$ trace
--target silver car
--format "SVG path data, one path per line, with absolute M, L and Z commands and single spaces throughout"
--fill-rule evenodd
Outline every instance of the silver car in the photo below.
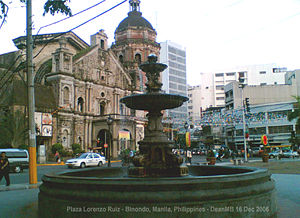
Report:
M 78 158 L 70 159 L 66 161 L 66 165 L 70 168 L 78 167 L 83 168 L 90 166 L 101 166 L 106 163 L 105 157 L 102 156 L 96 153 L 82 153 Z
M 288 151 L 286 151 L 281 154 L 280 153 L 280 157 L 291 158 L 299 157 L 299 154 L 297 152 L 290 150 Z

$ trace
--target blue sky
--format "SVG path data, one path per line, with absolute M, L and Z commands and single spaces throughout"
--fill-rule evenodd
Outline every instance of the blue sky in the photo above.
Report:
M 180 0 L 141 0 L 141 11 L 146 19 L 151 23 L 158 33 L 157 42 L 170 40 L 185 47 L 187 51 L 187 61 L 188 83 L 192 85 L 199 84 L 199 72 L 210 72 L 214 70 L 244 65 L 276 63 L 280 67 L 286 67 L 291 70 L 300 68 L 300 0 Z M 25 18 L 26 8 L 15 0 L 10 6 L 7 23 L 0 30 L 0 38 L 1 42 L 0 53 L 4 53 L 16 50 L 13 44 L 12 39 L 25 34 L 26 23 Z M 114 39 L 114 32 L 120 21 L 126 17 L 129 9 L 129 3 L 127 2 L 117 8 L 74 31 L 80 37 L 88 43 L 90 35 L 103 28 L 107 34 L 111 43 Z M 63 32 L 93 17 L 123 0 L 107 0 L 99 6 L 79 16 L 74 17 L 51 27 L 43 28 L 39 33 Z M 49 15 L 42 16 L 43 11 L 42 7 L 44 2 L 40 0 L 33 0 L 33 7 L 34 35 L 43 26 L 65 17 L 61 15 L 53 16 Z M 71 0 L 71 7 L 74 13 L 97 3 L 101 0 Z

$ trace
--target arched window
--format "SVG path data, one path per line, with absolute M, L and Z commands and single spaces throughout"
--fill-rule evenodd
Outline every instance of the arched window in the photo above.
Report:
M 63 133 L 62 140 L 62 144 L 64 148 L 69 148 L 69 135 L 67 130 L 64 130 Z
M 70 92 L 68 87 L 64 87 L 63 92 L 63 104 L 69 104 L 70 100 L 69 98 L 70 98 L 69 94 Z
M 99 106 L 99 115 L 103 116 L 105 113 L 105 102 L 101 102 Z
M 138 64 L 139 66 L 141 63 L 141 54 L 137 53 L 135 56 L 135 60 Z
M 101 48 L 104 49 L 104 41 L 105 40 L 101 39 L 100 44 Z
M 78 110 L 81 112 L 83 112 L 84 101 L 82 97 L 79 97 L 77 102 Z
M 122 59 L 124 59 L 123 56 L 124 55 L 119 55 L 119 60 L 122 64 L 124 60 Z

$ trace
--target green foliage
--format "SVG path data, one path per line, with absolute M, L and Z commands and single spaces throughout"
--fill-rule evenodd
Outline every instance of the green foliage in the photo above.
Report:
M 61 143 L 56 143 L 52 145 L 51 150 L 53 154 L 55 154 L 57 150 L 61 155 L 63 155 L 64 151 L 63 147 Z
M 297 129 L 296 134 L 299 130 L 300 124 L 300 97 L 298 96 L 293 96 L 297 102 L 296 102 L 294 106 L 294 110 L 293 112 L 289 112 L 288 115 L 288 120 L 291 121 L 295 119 L 297 119 L 296 124 L 296 131 Z M 289 142 L 291 142 L 292 145 L 299 145 L 300 143 L 300 139 L 298 137 L 294 136 L 292 137 L 291 135 L 291 139 L 290 137 Z
M 210 149 L 207 153 L 207 157 L 215 157 L 215 153 L 211 150 Z
M 119 156 L 121 160 L 125 163 L 131 162 L 130 161 L 130 156 L 129 158 L 130 149 L 126 148 L 128 149 L 125 149 L 121 151 Z
M 18 148 L 21 149 L 28 150 L 29 146 L 24 144 L 21 145 L 20 144 Z
M 66 4 L 71 1 L 69 0 L 49 0 L 45 3 L 44 7 L 44 11 L 43 15 L 44 15 L 49 12 L 50 12 L 51 15 L 54 15 L 56 13 L 60 13 L 64 14 L 68 16 L 72 16 L 71 10 L 69 6 Z
M 47 0 L 44 5 L 44 11 L 43 15 L 47 14 L 45 13 L 51 13 L 49 14 L 53 15 L 56 13 L 60 13 L 64 14 L 68 16 L 72 16 L 71 8 L 67 4 L 71 1 L 69 0 Z M 9 10 L 9 6 L 2 0 L 0 0 L 0 20 L 3 19 L 5 19 L 7 17 L 7 13 Z M 22 3 L 26 3 L 26 0 L 19 0 Z
M 17 147 L 24 144 L 28 136 L 28 129 L 25 114 L 18 110 L 14 112 L 8 111 L 1 111 L 0 114 L 0 147 L 6 146 L 13 147 Z
M 74 143 L 74 144 L 71 145 L 73 153 L 74 154 L 82 153 L 81 145 L 79 144 Z

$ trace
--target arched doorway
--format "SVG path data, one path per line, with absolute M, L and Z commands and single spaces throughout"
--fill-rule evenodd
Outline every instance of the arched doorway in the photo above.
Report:
M 97 145 L 96 145 L 98 149 L 97 149 L 99 153 L 104 155 L 106 157 L 106 161 L 108 158 L 108 148 L 109 146 L 111 150 L 111 154 L 112 154 L 113 148 L 112 140 L 112 136 L 110 132 L 106 129 L 102 129 L 98 132 L 96 140 Z
M 121 151 L 128 148 L 130 149 L 134 149 L 130 147 L 132 146 L 131 145 L 132 137 L 130 131 L 127 129 L 123 129 L 119 131 L 118 138 L 118 151 Z

